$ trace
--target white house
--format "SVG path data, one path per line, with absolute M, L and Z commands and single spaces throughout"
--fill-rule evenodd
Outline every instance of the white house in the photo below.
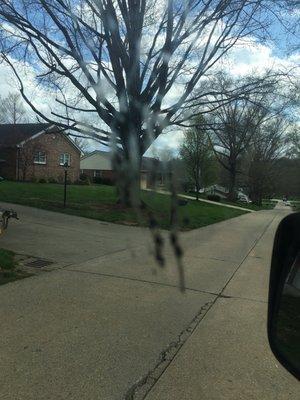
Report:
M 111 155 L 109 152 L 101 151 L 97 150 L 82 157 L 80 161 L 80 169 L 81 173 L 87 175 L 90 179 L 97 178 L 102 178 L 107 179 L 113 181 L 114 179 L 114 172 L 112 168 Z
M 84 174 L 89 177 L 90 180 L 100 179 L 106 181 L 114 182 L 116 177 L 112 167 L 111 153 L 97 150 L 82 157 L 80 163 L 80 170 L 81 174 Z M 153 180 L 158 180 L 162 178 L 160 162 L 152 158 L 146 157 L 142 157 L 141 176 L 141 188 L 144 189 L 153 185 Z M 152 173 L 156 170 L 156 174 Z

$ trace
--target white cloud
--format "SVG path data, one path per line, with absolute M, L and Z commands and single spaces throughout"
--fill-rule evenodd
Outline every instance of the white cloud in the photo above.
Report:
M 283 58 L 274 55 L 276 49 L 266 45 L 257 43 L 253 39 L 246 42 L 241 42 L 234 48 L 230 52 L 224 60 L 218 64 L 218 68 L 222 68 L 235 76 L 240 76 L 252 73 L 253 71 L 262 72 L 267 69 L 272 68 L 287 68 L 296 65 L 300 65 L 300 52 Z M 29 66 L 22 66 L 19 70 L 25 86 L 27 90 L 28 95 L 41 110 L 46 113 L 52 109 L 57 110 L 59 106 L 55 100 L 56 95 L 54 91 L 38 86 L 35 77 L 35 70 Z M 11 91 L 16 91 L 18 87 L 17 82 L 13 77 L 13 75 L 8 66 L 2 63 L 0 66 L 0 94 L 3 98 Z M 155 142 L 155 146 L 166 147 L 176 150 L 182 137 L 182 131 L 179 130 L 174 132 L 169 132 L 160 136 Z M 170 91 L 168 98 L 164 103 L 174 103 L 178 97 L 182 93 L 183 85 L 174 85 Z M 110 91 L 108 86 L 104 81 L 105 91 Z M 70 86 L 70 92 L 75 89 Z M 16 65 L 20 64 L 15 60 Z

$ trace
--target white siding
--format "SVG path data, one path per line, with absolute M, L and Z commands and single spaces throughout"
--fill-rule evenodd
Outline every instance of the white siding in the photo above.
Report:
M 89 156 L 84 157 L 80 162 L 80 169 L 82 170 L 86 169 L 93 170 L 112 170 L 110 154 L 108 153 L 102 152 L 99 152 L 92 154 Z

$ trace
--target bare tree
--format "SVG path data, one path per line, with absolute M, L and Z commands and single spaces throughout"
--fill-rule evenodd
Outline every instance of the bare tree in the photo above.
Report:
M 257 131 L 256 136 L 252 142 L 250 147 L 248 150 L 248 154 L 250 157 L 250 161 L 248 175 L 248 179 L 249 193 L 251 198 L 254 203 L 260 206 L 262 203 L 263 197 L 273 192 L 275 188 L 276 179 L 274 166 L 284 151 L 284 138 L 288 125 L 287 121 L 283 118 L 277 117 L 260 127 Z
M 16 124 L 19 123 L 28 121 L 26 114 L 26 110 L 23 104 L 23 101 L 19 93 L 9 93 L 7 97 L 3 98 L 0 97 L 0 123 Z
M 294 125 L 292 129 L 288 134 L 286 138 L 286 143 L 288 147 L 287 154 L 292 158 L 300 158 L 300 127 Z
M 260 33 L 266 25 L 267 14 L 261 13 L 266 2 L 262 0 L 190 0 L 179 2 L 172 0 L 159 1 L 153 0 L 78 0 L 75 7 L 71 0 L 3 0 L 0 4 L 2 59 L 9 64 L 18 81 L 23 98 L 42 119 L 70 129 L 78 136 L 89 136 L 106 145 L 122 146 L 128 165 L 138 171 L 142 155 L 167 126 L 177 124 L 189 118 L 188 111 L 191 104 L 203 106 L 210 100 L 211 92 L 196 89 L 203 79 L 207 78 L 218 62 L 236 43 L 250 35 L 254 37 Z M 30 96 L 23 81 L 20 64 L 21 60 L 32 66 L 37 82 L 48 90 L 55 91 L 58 106 L 48 115 Z M 90 115 L 89 123 L 82 122 L 84 112 Z M 15 56 L 19 62 L 12 62 Z
M 36 152 L 44 151 L 44 147 L 39 144 L 37 145 L 33 139 L 29 141 L 25 142 L 22 146 L 18 148 L 17 161 L 17 179 L 20 180 L 25 181 L 32 178 L 32 176 L 28 176 L 33 170 L 34 164 L 34 160 Z
M 162 163 L 166 163 L 169 162 L 175 158 L 174 150 L 170 147 L 166 145 L 163 145 L 159 146 L 153 146 L 153 148 L 151 150 L 151 156 L 156 159 L 162 162 Z
M 85 138 L 78 137 L 74 137 L 74 142 L 79 149 L 80 149 L 82 153 L 84 153 L 88 152 L 89 146 L 89 140 Z
M 280 102 L 277 96 L 277 80 L 270 80 L 266 77 L 266 85 L 257 88 L 243 97 L 234 99 L 227 102 L 222 101 L 216 109 L 215 102 L 219 103 L 219 100 L 214 101 L 210 107 L 211 111 L 208 118 L 209 137 L 218 161 L 229 172 L 229 199 L 234 200 L 235 196 L 237 175 L 241 172 L 240 165 L 244 154 L 258 133 L 261 126 L 279 113 L 283 109 L 285 102 Z M 233 80 L 223 75 L 217 78 L 216 82 L 219 86 L 224 88 L 224 93 L 230 87 L 235 84 Z M 244 80 L 248 81 L 254 79 L 247 76 Z
M 196 200 L 199 200 L 199 193 L 201 186 L 205 184 L 205 180 L 211 167 L 213 158 L 213 152 L 211 144 L 207 135 L 206 128 L 203 117 L 197 118 L 196 126 L 188 130 L 184 135 L 184 140 L 180 149 L 180 154 L 181 158 L 184 162 L 185 167 L 187 170 L 188 175 L 196 190 Z
M 245 104 L 239 104 L 240 102 L 236 101 L 225 106 L 212 116 L 213 120 L 210 127 L 211 128 L 209 136 L 217 158 L 219 162 L 229 173 L 229 200 L 235 200 L 236 181 L 237 175 L 240 172 L 239 165 L 241 158 L 245 152 L 251 141 L 253 136 L 253 132 L 256 128 L 252 123 L 251 119 L 253 119 L 256 114 L 256 107 L 250 106 L 246 108 Z

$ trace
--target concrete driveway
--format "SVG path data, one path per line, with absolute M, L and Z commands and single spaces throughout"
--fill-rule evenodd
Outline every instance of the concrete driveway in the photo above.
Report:
M 298 382 L 278 364 L 269 349 L 266 337 L 266 322 L 268 277 L 273 236 L 280 219 L 287 213 L 286 208 L 253 213 L 183 234 L 181 240 L 185 249 L 184 262 L 187 288 L 184 294 L 179 291 L 177 266 L 170 247 L 166 248 L 168 265 L 161 270 L 152 259 L 150 235 L 146 229 L 120 226 L 15 205 L 22 220 L 13 222 L 0 243 L 1 247 L 53 261 L 55 270 L 0 287 L 0 316 L 1 326 L 0 349 L 0 399 L 10 400 L 79 399 L 84 400 L 145 399 L 150 400 L 213 399 L 298 399 Z

